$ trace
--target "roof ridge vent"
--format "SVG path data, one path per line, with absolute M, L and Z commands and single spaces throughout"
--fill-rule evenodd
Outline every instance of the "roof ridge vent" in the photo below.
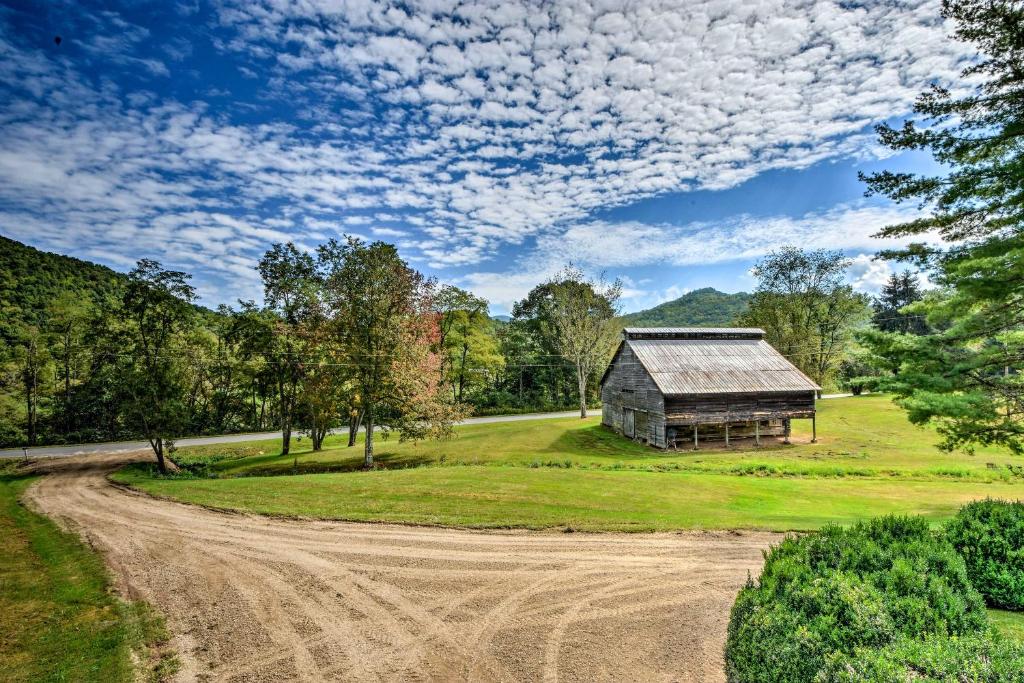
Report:
M 712 328 L 690 327 L 661 327 L 647 328 L 632 327 L 623 329 L 623 338 L 629 340 L 762 340 L 765 334 L 764 330 L 759 328 L 725 327 Z

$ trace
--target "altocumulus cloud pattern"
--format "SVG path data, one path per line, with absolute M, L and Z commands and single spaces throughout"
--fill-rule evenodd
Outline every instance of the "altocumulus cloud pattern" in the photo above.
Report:
M 872 123 L 909 111 L 915 96 L 931 82 L 951 79 L 964 65 L 962 47 L 950 41 L 934 0 L 871 3 L 722 0 L 707 2 L 518 2 L 413 3 L 217 0 L 146 7 L 74 3 L 0 10 L 0 164 L 0 231 L 44 247 L 76 251 L 123 266 L 142 248 L 169 264 L 204 272 L 200 291 L 251 297 L 257 290 L 251 264 L 271 241 L 292 240 L 308 246 L 343 232 L 393 240 L 413 262 L 500 300 L 522 290 L 539 273 L 568 257 L 594 268 L 716 259 L 725 252 L 751 258 L 785 241 L 869 249 L 869 234 L 905 211 L 853 203 L 805 216 L 674 225 L 602 220 L 594 212 L 670 193 L 727 189 L 771 169 L 801 169 L 823 160 L 873 154 Z M 643 234 L 674 246 L 656 251 L 632 248 Z

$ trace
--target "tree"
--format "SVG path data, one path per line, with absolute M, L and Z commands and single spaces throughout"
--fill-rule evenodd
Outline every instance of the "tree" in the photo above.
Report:
M 438 319 L 439 335 L 436 350 L 440 355 L 442 379 L 451 387 L 453 400 L 461 404 L 466 397 L 467 390 L 484 383 L 486 373 L 500 371 L 504 364 L 504 359 L 500 353 L 499 343 L 494 333 L 494 325 L 488 314 L 488 304 L 486 300 L 453 286 L 443 285 L 433 300 Z
M 421 274 L 406 265 L 393 245 L 380 242 L 367 243 L 349 236 L 343 244 L 333 240 L 319 248 L 319 257 L 325 276 L 324 297 L 335 341 L 348 367 L 349 376 L 363 414 L 365 428 L 364 463 L 368 469 L 374 465 L 374 428 L 398 429 L 402 439 L 444 435 L 449 432 L 453 421 L 460 415 L 459 407 L 443 400 L 438 391 L 440 372 L 438 356 L 432 351 L 439 335 L 431 300 L 432 286 Z
M 303 376 L 302 354 L 305 352 L 299 332 L 300 325 L 310 316 L 319 283 L 316 265 L 312 255 L 301 251 L 291 242 L 284 244 L 275 244 L 267 251 L 258 264 L 258 270 L 263 281 L 265 309 L 271 316 L 263 320 L 271 325 L 263 331 L 264 353 L 273 372 L 278 394 L 278 405 L 282 435 L 282 455 L 289 454 L 292 429 Z
M 589 380 L 597 368 L 602 367 L 607 361 L 618 330 L 616 325 L 617 305 L 622 289 L 621 282 L 616 281 L 610 284 L 588 280 L 580 270 L 570 266 L 557 275 L 549 284 L 551 293 L 550 314 L 560 353 L 575 366 L 581 419 L 587 417 L 587 389 Z
M 89 308 L 81 299 L 65 291 L 47 305 L 46 317 L 52 355 L 59 365 L 61 388 L 60 413 L 64 436 L 77 426 L 71 398 L 72 384 L 77 378 L 84 343 L 83 336 L 89 315 Z
M 120 339 L 119 367 L 123 414 L 148 440 L 156 456 L 160 472 L 166 472 L 165 453 L 171 439 L 183 432 L 187 424 L 187 411 L 185 405 L 184 367 L 190 362 L 182 340 L 195 324 L 194 289 L 188 282 L 190 276 L 182 272 L 164 270 L 158 262 L 143 258 L 129 274 L 129 280 L 117 312 L 121 325 L 117 333 Z
M 21 388 L 25 411 L 27 444 L 31 446 L 37 445 L 39 421 L 39 408 L 43 384 L 43 371 L 49 361 L 42 335 L 38 327 L 31 325 L 25 325 L 15 330 L 16 342 L 13 352 L 13 368 Z
M 514 304 L 511 319 L 502 338 L 502 349 L 507 365 L 517 370 L 514 389 L 521 405 L 530 405 L 547 409 L 560 408 L 571 404 L 574 398 L 575 368 L 561 353 L 552 315 L 553 292 L 551 283 L 542 283 L 532 289 L 524 299 Z
M 880 330 L 886 332 L 898 332 L 921 335 L 927 333 L 928 327 L 922 316 L 904 311 L 907 306 L 921 300 L 923 296 L 915 275 L 910 270 L 892 274 L 873 304 L 874 314 L 871 321 Z
M 765 329 L 767 341 L 816 382 L 822 386 L 836 371 L 857 326 L 866 320 L 869 311 L 867 297 L 854 292 L 843 278 L 850 262 L 840 252 L 824 250 L 806 251 L 793 247 L 786 247 L 770 254 L 754 268 L 754 275 L 760 280 L 748 310 L 740 319 L 741 324 Z
M 882 335 L 877 342 L 899 371 L 884 382 L 914 423 L 936 423 L 944 449 L 971 448 L 978 444 L 1002 444 L 1019 453 L 1024 451 L 1024 387 L 1019 370 L 1024 353 L 1024 141 L 1024 6 L 1019 2 L 991 2 L 987 0 L 945 0 L 941 13 L 955 25 L 955 36 L 978 47 L 979 54 L 962 73 L 963 80 L 953 91 L 936 85 L 917 99 L 913 116 L 900 127 L 878 126 L 880 142 L 897 151 L 927 150 L 946 172 L 934 176 L 887 171 L 861 176 L 868 186 L 868 194 L 881 194 L 897 202 L 912 201 L 928 211 L 923 218 L 887 227 L 878 234 L 890 238 L 940 236 L 945 245 L 914 243 L 905 249 L 884 253 L 885 257 L 905 260 L 925 270 L 940 289 L 937 293 L 909 306 L 905 312 L 925 317 L 934 331 L 927 335 L 894 341 L 894 334 Z
M 313 452 L 322 450 L 323 443 L 341 406 L 351 403 L 350 386 L 347 380 L 343 358 L 338 351 L 326 311 L 318 297 L 311 301 L 310 307 L 297 329 L 297 334 L 302 343 L 303 353 L 303 389 L 300 402 L 307 425 L 306 431 L 311 439 Z

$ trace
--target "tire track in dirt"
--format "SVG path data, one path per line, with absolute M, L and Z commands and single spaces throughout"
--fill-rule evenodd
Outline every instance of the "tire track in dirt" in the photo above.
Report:
M 151 602 L 165 614 L 183 665 L 177 677 L 180 681 L 402 680 L 555 681 L 633 680 L 723 681 L 721 654 L 731 601 L 749 572 L 759 572 L 762 550 L 780 536 L 760 533 L 565 534 L 552 532 L 482 532 L 437 528 L 276 519 L 220 512 L 156 499 L 112 485 L 105 476 L 124 463 L 147 454 L 114 454 L 54 460 L 40 466 L 47 475 L 26 493 L 36 508 L 78 531 L 105 556 L 122 594 Z

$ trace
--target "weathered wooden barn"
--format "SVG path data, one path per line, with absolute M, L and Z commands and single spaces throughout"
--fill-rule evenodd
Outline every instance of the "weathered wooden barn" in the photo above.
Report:
M 602 423 L 623 435 L 662 448 L 682 446 L 697 448 L 704 440 L 726 440 L 753 436 L 759 445 L 762 436 L 782 436 L 789 440 L 791 419 L 811 418 L 813 435 L 816 440 L 815 403 L 820 387 L 764 340 L 764 331 L 756 328 L 625 328 L 622 340 L 601 380 Z

